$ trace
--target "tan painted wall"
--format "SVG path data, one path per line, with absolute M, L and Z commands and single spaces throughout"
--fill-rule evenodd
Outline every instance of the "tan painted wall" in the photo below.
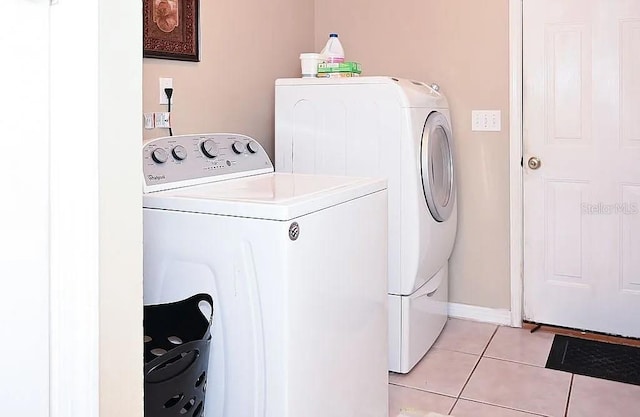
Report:
M 510 298 L 509 267 L 509 223 L 508 62 L 508 0 L 398 0 L 394 1 L 348 0 L 324 0 L 315 2 L 315 46 L 318 51 L 322 48 L 329 32 L 338 32 L 348 60 L 361 61 L 365 75 L 392 75 L 428 82 L 437 82 L 448 98 L 451 107 L 456 148 L 459 206 L 459 226 L 456 244 L 450 263 L 450 301 L 496 308 L 509 308 Z M 471 109 L 502 110 L 502 132 L 472 132 L 470 127 Z
M 269 154 L 273 155 L 274 80 L 280 77 L 295 77 L 300 75 L 299 53 L 312 50 L 314 41 L 313 0 L 227 0 L 213 1 L 200 0 L 200 62 L 196 63 L 144 58 L 143 86 L 144 90 L 144 112 L 166 111 L 166 106 L 159 104 L 158 77 L 173 77 L 174 101 L 172 108 L 173 135 L 192 133 L 217 132 L 238 132 L 254 137 L 265 146 Z M 144 139 L 169 135 L 165 128 L 144 131 Z
M 173 77 L 175 91 L 173 113 L 174 134 L 214 131 L 235 131 L 256 137 L 273 157 L 273 83 L 275 78 L 299 76 L 298 53 L 321 50 L 330 31 L 338 31 L 348 59 L 362 62 L 366 75 L 392 75 L 439 83 L 450 101 L 456 145 L 459 203 L 459 225 L 456 245 L 451 260 L 450 298 L 452 302 L 498 308 L 509 308 L 510 286 L 509 282 L 508 91 L 508 0 L 398 0 L 391 2 L 364 0 L 302 0 L 275 0 L 268 2 L 253 0 L 224 0 L 220 2 L 201 1 L 201 62 L 193 63 L 151 59 L 144 59 L 144 112 L 159 111 L 166 107 L 158 104 L 158 77 Z M 471 109 L 502 110 L 502 131 L 495 133 L 470 132 Z M 157 129 L 144 132 L 145 139 L 167 135 L 166 130 Z

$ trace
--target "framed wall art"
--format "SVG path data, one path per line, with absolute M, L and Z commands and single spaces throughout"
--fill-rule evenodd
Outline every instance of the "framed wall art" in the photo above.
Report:
M 199 26 L 198 22 L 199 0 L 143 0 L 143 51 L 143 57 L 191 61 L 199 61 Z

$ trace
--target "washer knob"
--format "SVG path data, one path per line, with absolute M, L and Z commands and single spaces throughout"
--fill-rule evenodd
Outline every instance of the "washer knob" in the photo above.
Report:
M 181 161 L 187 158 L 187 152 L 183 145 L 177 145 L 177 146 L 173 148 L 172 153 L 173 157 L 177 160 Z
M 245 150 L 245 145 L 242 143 L 238 141 L 237 141 L 232 144 L 232 150 L 237 154 L 242 154 Z
M 207 139 L 201 143 L 201 149 L 204 155 L 209 158 L 214 158 L 218 155 L 218 151 L 217 146 L 213 140 L 209 139 Z
M 255 142 L 252 141 L 247 144 L 247 148 L 249 152 L 253 154 L 258 152 L 259 148 L 259 145 Z
M 153 149 L 152 155 L 151 153 L 152 158 L 155 162 L 160 164 L 165 163 L 168 159 L 168 155 L 166 151 L 162 148 L 158 148 L 154 150 Z

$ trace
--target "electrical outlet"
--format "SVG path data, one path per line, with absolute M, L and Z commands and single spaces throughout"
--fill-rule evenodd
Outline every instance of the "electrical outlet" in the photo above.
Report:
M 147 129 L 153 129 L 155 126 L 155 120 L 154 113 L 144 113 L 144 128 Z
M 171 78 L 159 78 L 159 104 L 168 104 L 168 98 L 164 90 L 166 88 L 173 88 L 173 79 Z M 172 95 L 172 103 L 174 103 L 174 101 L 175 95 Z
M 501 111 L 497 110 L 472 110 L 472 131 L 501 131 Z
M 156 112 L 155 114 L 154 112 L 155 122 L 155 127 L 160 128 L 169 128 L 171 127 L 170 120 L 170 113 L 168 112 Z

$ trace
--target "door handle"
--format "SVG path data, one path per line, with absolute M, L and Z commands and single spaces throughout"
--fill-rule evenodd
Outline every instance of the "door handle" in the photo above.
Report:
M 540 168 L 541 164 L 541 160 L 537 157 L 530 157 L 528 161 L 528 167 L 533 170 Z

